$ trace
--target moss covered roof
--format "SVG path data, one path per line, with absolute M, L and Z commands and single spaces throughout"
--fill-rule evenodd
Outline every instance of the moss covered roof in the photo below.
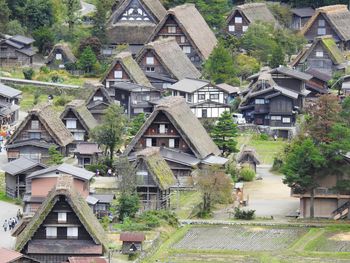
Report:
M 329 36 L 327 37 L 322 37 L 321 40 L 322 43 L 329 53 L 330 55 L 333 59 L 335 63 L 336 64 L 340 64 L 345 62 L 345 59 L 341 51 L 336 44 L 333 38 L 334 37 Z

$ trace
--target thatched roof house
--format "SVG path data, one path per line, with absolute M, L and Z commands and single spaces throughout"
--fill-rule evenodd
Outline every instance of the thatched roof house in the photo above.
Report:
M 96 85 L 95 89 L 92 92 L 86 101 L 86 106 L 89 111 L 97 121 L 99 123 L 100 123 L 104 114 L 104 111 L 114 102 L 110 95 L 108 90 L 101 84 L 97 85 Z
M 335 41 L 340 44 L 340 49 L 349 49 L 350 33 L 350 13 L 346 5 L 332 5 L 318 8 L 313 16 L 309 20 L 301 30 L 300 33 L 306 37 L 310 42 L 314 40 L 317 36 L 324 35 L 332 35 Z
M 117 54 L 114 60 L 106 72 L 101 79 L 101 83 L 102 83 L 108 88 L 112 86 L 116 82 L 131 82 L 137 84 L 143 85 L 144 86 L 151 87 L 151 84 L 137 63 L 133 58 L 131 52 L 122 52 Z
M 46 60 L 46 64 L 50 67 L 55 68 L 64 68 L 64 65 L 68 63 L 75 63 L 77 60 L 67 43 L 57 43 L 53 48 L 49 54 Z
M 165 16 L 166 12 L 165 9 L 159 0 L 122 0 L 111 15 L 107 23 L 107 34 L 110 44 L 118 44 L 141 45 L 145 43 L 152 32 L 161 19 Z
M 238 154 L 236 159 L 238 164 L 242 165 L 240 166 L 249 165 L 255 172 L 256 170 L 256 166 L 260 164 L 260 161 L 257 153 L 255 149 L 250 147 L 244 146 Z
M 71 176 L 63 175 L 58 178 L 56 186 L 52 189 L 47 197 L 26 227 L 19 235 L 16 240 L 15 249 L 20 252 L 30 256 L 34 258 L 38 257 L 42 260 L 48 260 L 49 257 L 51 262 L 61 262 L 67 260 L 69 256 L 97 256 L 101 255 L 108 250 L 108 245 L 105 233 L 101 225 L 84 199 L 75 189 L 73 184 L 73 180 Z M 77 239 L 53 239 L 48 236 L 48 227 L 56 228 L 56 232 L 51 229 L 50 236 L 57 234 L 58 222 L 57 210 L 62 210 L 62 208 L 66 208 L 62 211 L 67 211 L 65 218 L 69 220 L 70 216 L 77 218 L 76 222 L 79 226 L 76 235 Z M 61 228 L 68 228 L 66 224 L 62 224 Z M 84 241 L 79 234 L 80 232 L 84 235 Z M 68 234 L 69 230 L 61 229 Z

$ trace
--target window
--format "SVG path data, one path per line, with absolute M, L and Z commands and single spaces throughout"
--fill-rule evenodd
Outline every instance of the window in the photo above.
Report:
M 255 99 L 255 104 L 256 104 L 260 105 L 265 104 L 265 100 L 263 99 Z
M 325 20 L 321 19 L 318 21 L 318 26 L 320 27 L 324 27 L 325 25 Z
M 152 147 L 152 138 L 146 138 L 146 147 Z
M 192 102 L 192 94 L 188 94 L 187 97 L 187 102 Z
M 154 65 L 154 57 L 146 57 L 146 64 L 149 65 Z
M 166 132 L 165 129 L 165 124 L 160 124 L 159 127 L 159 132 L 160 134 L 164 134 Z
M 320 51 L 316 51 L 316 57 L 323 57 L 323 52 L 321 49 Z
M 64 64 L 60 64 L 59 67 L 60 69 L 64 69 L 65 67 L 65 65 Z
M 65 212 L 59 212 L 58 215 L 58 223 L 66 223 L 67 221 L 67 213 Z
M 186 41 L 186 40 L 185 36 L 181 36 L 180 39 L 180 40 L 181 43 L 185 43 Z
M 40 129 L 39 128 L 39 121 L 37 120 L 32 120 L 31 123 L 31 129 L 36 130 Z
M 242 29 L 243 32 L 246 32 L 248 30 L 248 26 L 243 26 Z
M 57 228 L 55 227 L 46 227 L 46 238 L 57 238 Z
M 163 83 L 162 88 L 165 89 L 169 88 L 171 85 L 171 83 Z
M 76 129 L 77 127 L 77 121 L 73 119 L 69 120 L 66 120 L 66 128 L 71 129 Z
M 291 118 L 289 117 L 283 117 L 282 119 L 282 123 L 291 123 Z
M 271 120 L 281 120 L 281 116 L 271 116 Z
M 152 145 L 153 147 L 157 146 L 157 142 L 156 138 L 152 138 Z
M 155 68 L 153 67 L 146 67 L 146 72 L 154 72 L 155 70 Z
M 83 132 L 76 132 L 73 134 L 74 140 L 79 141 L 84 141 L 84 139 L 85 133 Z
M 67 238 L 70 239 L 77 239 L 78 237 L 78 227 L 67 227 Z
M 205 100 L 205 94 L 198 94 L 198 100 Z
M 228 31 L 231 32 L 235 32 L 235 26 L 233 25 L 229 25 L 228 27 Z
M 219 94 L 210 94 L 210 99 L 213 100 L 218 100 L 219 98 Z
M 41 133 L 39 132 L 29 132 L 29 138 L 32 139 L 41 139 Z
M 325 35 L 326 33 L 326 29 L 324 28 L 318 28 L 318 32 L 317 30 L 318 34 L 319 35 Z
M 94 96 L 93 99 L 93 101 L 103 101 L 103 97 L 101 96 Z
M 202 118 L 207 118 L 207 109 L 202 109 Z
M 114 78 L 117 79 L 121 79 L 123 76 L 123 72 L 121 70 L 118 70 L 114 71 Z
M 235 17 L 235 23 L 237 23 L 241 24 L 242 22 L 242 17 L 237 17 L 239 16 Z
M 168 26 L 168 33 L 176 33 L 176 26 Z
M 173 139 L 169 139 L 169 148 L 174 148 L 175 146 L 175 140 Z
M 62 54 L 58 53 L 56 55 L 56 60 L 62 60 Z
M 183 46 L 183 52 L 187 54 L 190 54 L 191 52 L 191 46 Z
M 179 148 L 180 142 L 179 138 L 176 138 L 174 144 L 174 148 Z

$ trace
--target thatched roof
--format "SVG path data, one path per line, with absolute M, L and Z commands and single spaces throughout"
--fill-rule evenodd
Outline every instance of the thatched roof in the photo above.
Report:
M 106 235 L 101 225 L 84 199 L 75 189 L 73 183 L 73 179 L 71 176 L 63 175 L 58 178 L 56 186 L 50 191 L 47 197 L 23 231 L 21 232 L 17 238 L 15 246 L 16 251 L 22 251 L 51 211 L 54 206 L 59 199 L 56 197 L 63 195 L 81 222 L 96 244 L 102 245 L 104 252 L 108 250 Z
M 158 25 L 153 33 L 149 38 L 148 42 L 155 40 L 159 32 L 163 27 L 168 18 L 172 16 L 197 51 L 202 58 L 204 60 L 208 59 L 212 51 L 217 44 L 217 40 L 214 34 L 207 24 L 204 19 L 200 13 L 196 8 L 194 4 L 186 4 L 177 6 L 168 10 L 166 15 Z
M 247 3 L 249 4 L 240 5 L 235 7 L 231 12 L 227 19 L 227 22 L 231 21 L 232 17 L 238 12 L 242 15 L 246 17 L 249 22 L 252 23 L 259 21 L 263 22 L 276 23 L 278 22 L 276 20 L 268 8 L 266 4 L 267 3 Z
M 255 149 L 250 147 L 244 146 L 238 154 L 237 157 L 237 163 L 240 163 L 246 160 L 247 158 L 248 157 L 250 161 L 254 162 L 257 165 L 261 164 L 257 153 Z
M 329 5 L 331 6 L 326 6 L 318 8 L 315 13 L 304 26 L 301 30 L 301 35 L 305 35 L 316 20 L 321 14 L 328 23 L 329 23 L 333 30 L 337 33 L 341 40 L 346 41 L 350 40 L 350 13 L 346 5 Z
M 171 76 L 179 80 L 186 78 L 200 78 L 201 74 L 189 59 L 179 46 L 174 38 L 165 38 L 147 44 L 140 52 L 137 58 L 137 61 L 141 61 L 143 57 L 148 50 L 153 50 L 160 62 L 165 68 Z
M 149 87 L 153 87 L 152 86 L 148 79 L 145 75 L 144 73 L 137 63 L 133 58 L 131 53 L 129 52 L 122 52 L 118 54 L 117 54 L 114 60 L 111 65 L 102 78 L 101 82 L 107 81 L 106 80 L 109 74 L 114 68 L 117 63 L 120 63 L 123 68 L 130 78 L 132 82 L 145 86 Z
M 151 175 L 153 179 L 161 190 L 168 190 L 171 186 L 175 184 L 176 180 L 174 175 L 168 164 L 164 159 L 160 153 L 160 149 L 156 147 L 150 147 L 152 148 L 147 148 L 141 151 L 136 153 L 137 157 L 137 162 L 143 160 L 147 167 L 148 171 Z
M 48 56 L 46 60 L 46 63 L 48 63 L 55 59 L 56 51 L 59 51 L 59 53 L 63 54 L 70 63 L 74 63 L 78 60 L 77 59 L 72 52 L 68 44 L 66 43 L 59 43 L 55 45 Z
M 86 105 L 89 109 L 89 107 L 93 102 L 93 98 L 98 91 L 102 91 L 101 92 L 107 103 L 107 104 L 111 104 L 114 103 L 113 100 L 109 94 L 107 90 L 104 86 L 105 85 L 100 84 L 98 85 L 96 85 L 95 89 L 92 91 L 90 95 L 86 101 Z
M 70 111 L 72 111 L 83 126 L 88 132 L 97 126 L 98 124 L 96 120 L 93 116 L 89 111 L 85 104 L 85 100 L 74 100 L 72 101 L 66 105 L 65 109 L 61 114 L 60 119 L 64 119 L 69 112 Z
M 194 115 L 183 97 L 171 96 L 160 99 L 156 104 L 155 109 L 148 119 L 146 121 L 137 134 L 132 140 L 124 152 L 124 155 L 129 155 L 137 143 L 160 112 L 164 113 L 175 127 L 197 158 L 203 159 L 210 155 L 220 155 L 221 153 L 219 149 L 208 134 L 198 119 Z
M 10 138 L 7 143 L 7 146 L 14 142 L 17 137 L 22 131 L 30 120 L 31 120 L 33 116 L 37 117 L 41 123 L 50 135 L 59 146 L 63 147 L 74 141 L 74 139 L 69 130 L 65 126 L 57 114 L 52 108 L 51 104 L 45 104 L 36 107 L 29 111 L 27 116 L 18 127 Z

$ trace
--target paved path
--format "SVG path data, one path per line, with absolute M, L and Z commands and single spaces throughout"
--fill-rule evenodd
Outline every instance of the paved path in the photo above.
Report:
M 11 234 L 9 230 L 8 229 L 5 233 L 3 227 L 3 225 L 6 218 L 7 220 L 11 217 L 15 217 L 19 208 L 21 208 L 22 207 L 16 205 L 1 201 L 0 202 L 0 247 L 3 247 L 11 249 L 14 247 L 15 242 L 15 238 L 11 236 Z
M 81 0 L 81 5 L 82 7 L 80 11 L 82 16 L 85 16 L 95 11 L 96 7 L 93 5 L 85 2 Z

